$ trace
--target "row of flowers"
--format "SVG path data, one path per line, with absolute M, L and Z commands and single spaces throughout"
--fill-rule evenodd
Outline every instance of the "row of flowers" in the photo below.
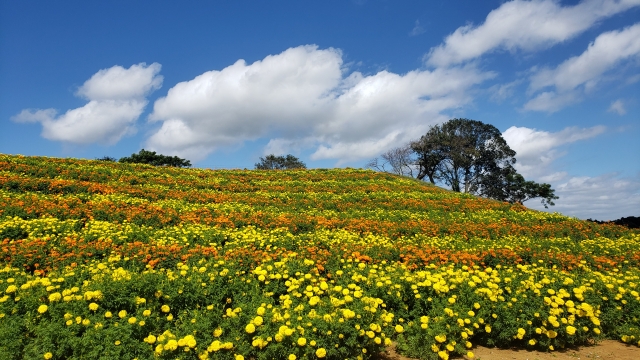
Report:
M 524 207 L 453 193 L 410 179 L 356 169 L 270 172 L 266 171 L 178 169 L 102 162 L 0 155 L 0 359 L 93 359 L 371 359 L 393 342 L 407 356 L 423 359 L 446 359 L 455 354 L 473 358 L 474 345 L 528 348 L 549 351 L 611 337 L 640 347 L 640 294 L 640 234 L 618 226 L 591 224 L 557 214 L 529 211 Z
M 609 336 L 627 340 L 640 346 L 637 320 L 640 315 L 640 296 L 637 291 L 640 274 L 638 268 L 604 273 L 583 268 L 579 271 L 565 272 L 533 265 L 484 267 L 430 266 L 413 272 L 405 265 L 394 263 L 369 264 L 351 259 L 338 261 L 331 277 L 318 272 L 317 263 L 294 252 L 251 268 L 236 261 L 210 260 L 176 264 L 173 268 L 127 270 L 131 260 L 117 256 L 73 268 L 66 267 L 39 277 L 11 267 L 0 270 L 0 330 L 4 336 L 0 347 L 29 358 L 43 357 L 47 352 L 56 358 L 93 358 L 92 349 L 99 344 L 108 344 L 104 349 L 109 356 L 137 358 L 176 358 L 178 353 L 191 352 L 193 357 L 230 359 L 238 356 L 260 359 L 289 358 L 366 358 L 379 352 L 393 340 L 408 355 L 423 359 L 446 358 L 454 352 L 472 357 L 471 348 L 475 345 L 520 346 L 534 349 L 553 350 Z

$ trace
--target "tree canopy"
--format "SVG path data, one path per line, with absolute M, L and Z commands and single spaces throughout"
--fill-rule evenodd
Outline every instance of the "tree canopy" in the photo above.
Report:
M 493 126 L 479 121 L 464 119 L 453 119 L 441 125 L 432 126 L 429 131 L 416 142 L 412 144 L 412 148 L 417 154 L 417 164 L 422 171 L 417 175 L 420 180 L 426 175 L 430 177 L 430 181 L 434 182 L 436 177 L 449 186 L 453 191 L 478 193 L 484 185 L 483 179 L 488 175 L 496 172 L 515 163 L 515 152 L 509 147 L 498 129 Z
M 306 164 L 293 155 L 289 154 L 285 156 L 276 156 L 271 154 L 264 157 L 260 157 L 260 162 L 255 164 L 255 169 L 264 170 L 274 170 L 297 169 L 306 169 Z
M 482 196 L 512 203 L 516 203 L 523 204 L 525 201 L 536 198 L 541 198 L 541 202 L 545 208 L 555 205 L 553 201 L 559 198 L 555 193 L 550 184 L 543 183 L 539 184 L 532 181 L 526 181 L 523 176 L 517 173 L 514 168 L 510 168 L 487 175 L 483 180 L 484 186 L 478 194 Z
M 158 154 L 154 151 L 149 151 L 142 149 L 137 154 L 133 154 L 129 157 L 124 157 L 119 159 L 119 162 L 124 163 L 136 163 L 147 164 L 157 166 L 184 167 L 190 167 L 191 165 L 190 161 L 185 159 L 180 158 L 176 156 L 169 156 Z
M 465 192 L 498 200 L 519 203 L 535 198 L 542 198 L 543 206 L 554 205 L 553 201 L 558 198 L 549 184 L 539 184 L 532 181 L 526 181 L 514 168 L 516 152 L 510 148 L 496 127 L 479 121 L 467 119 L 452 119 L 442 124 L 433 126 L 419 139 L 408 144 L 388 151 L 381 155 L 382 160 L 375 158 L 366 165 L 378 170 L 389 172 L 385 166 L 389 166 L 392 172 L 402 175 L 414 176 L 421 180 L 428 179 L 431 183 L 442 182 L 456 192 Z

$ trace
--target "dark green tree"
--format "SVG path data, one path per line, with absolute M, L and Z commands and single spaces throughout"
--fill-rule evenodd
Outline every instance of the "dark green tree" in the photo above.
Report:
M 439 178 L 443 162 L 446 158 L 446 148 L 444 145 L 443 133 L 440 126 L 432 126 L 425 136 L 424 134 L 419 140 L 411 142 L 410 147 L 416 157 L 415 164 L 417 167 L 417 179 L 423 180 L 426 176 L 433 185 Z
M 437 177 L 454 191 L 476 193 L 482 186 L 481 182 L 486 175 L 512 166 L 515 162 L 515 152 L 507 144 L 499 130 L 493 126 L 479 121 L 464 119 L 453 119 L 441 125 L 434 126 L 418 141 L 412 146 L 418 157 L 418 164 L 422 170 L 418 175 L 428 176 L 433 183 Z
M 154 151 L 149 151 L 142 149 L 137 154 L 133 154 L 129 157 L 124 157 L 119 159 L 119 162 L 124 163 L 136 163 L 147 164 L 157 166 L 184 167 L 190 167 L 191 165 L 190 161 L 185 159 L 180 158 L 176 156 L 169 156 L 158 154 Z
M 526 181 L 523 176 L 519 174 L 512 167 L 501 171 L 489 174 L 482 181 L 483 185 L 477 193 L 482 196 L 512 203 L 516 203 L 523 204 L 525 201 L 536 198 L 541 198 L 541 202 L 545 208 L 555 205 L 553 201 L 559 198 L 555 193 L 550 184 L 544 183 L 540 184 L 533 181 Z
M 520 203 L 535 198 L 542 198 L 543 206 L 554 205 L 553 201 L 558 198 L 549 184 L 539 184 L 532 181 L 526 181 L 514 168 L 516 153 L 508 145 L 497 128 L 479 121 L 466 119 L 452 119 L 441 125 L 432 126 L 424 136 L 409 144 L 415 155 L 418 179 L 428 178 L 431 183 L 441 181 L 457 192 L 465 192 L 512 203 Z
M 104 156 L 100 158 L 96 158 L 96 160 L 101 161 L 113 162 L 117 161 L 117 159 L 109 156 Z
M 276 156 L 271 154 L 264 157 L 260 157 L 260 162 L 255 164 L 255 169 L 264 170 L 274 170 L 297 169 L 306 169 L 306 164 L 300 160 L 296 157 L 290 154 L 286 156 Z

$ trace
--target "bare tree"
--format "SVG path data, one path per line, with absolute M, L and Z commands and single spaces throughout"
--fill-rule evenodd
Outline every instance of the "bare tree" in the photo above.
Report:
M 384 172 L 390 172 L 398 175 L 414 177 L 417 170 L 416 165 L 416 161 L 413 157 L 414 152 L 409 144 L 391 149 L 382 154 L 379 158 L 377 157 L 369 161 L 365 166 Z

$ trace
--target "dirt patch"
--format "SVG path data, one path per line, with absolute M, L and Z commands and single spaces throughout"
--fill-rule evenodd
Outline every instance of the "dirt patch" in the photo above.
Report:
M 640 348 L 635 346 L 631 346 L 615 340 L 604 340 L 595 345 L 579 347 L 548 352 L 530 351 L 522 349 L 506 349 L 488 348 L 479 346 L 472 349 L 475 355 L 477 360 L 578 360 L 582 359 L 619 360 L 640 360 Z M 397 354 L 394 347 L 390 347 L 376 360 L 415 360 L 398 354 Z M 468 359 L 465 357 L 452 357 L 449 359 Z

